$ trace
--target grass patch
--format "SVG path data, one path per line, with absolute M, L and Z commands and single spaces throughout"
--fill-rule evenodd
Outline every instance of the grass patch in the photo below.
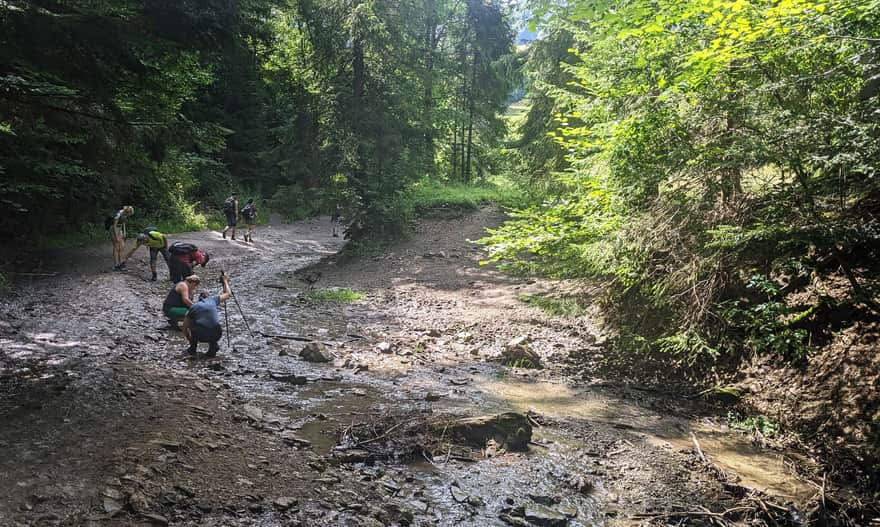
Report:
M 759 433 L 765 437 L 772 437 L 778 435 L 781 429 L 778 423 L 763 415 L 749 416 L 745 416 L 736 412 L 729 412 L 727 418 L 728 424 L 731 428 L 752 434 Z
M 409 190 L 408 198 L 417 211 L 443 207 L 466 209 L 474 209 L 484 204 L 493 203 L 504 206 L 513 207 L 521 205 L 525 198 L 521 191 L 505 180 L 501 179 L 471 184 L 426 180 L 413 184 Z
M 304 298 L 310 302 L 323 303 L 331 302 L 334 303 L 351 303 L 366 297 L 364 293 L 359 292 L 346 288 L 332 288 L 328 289 L 323 289 L 311 290 L 305 293 Z
M 552 316 L 563 317 L 575 317 L 580 316 L 586 313 L 586 309 L 575 297 L 567 296 L 555 296 L 543 294 L 535 295 L 518 295 L 517 299 L 529 305 L 537 307 Z
M 8 291 L 11 287 L 11 281 L 8 275 L 0 271 L 0 293 Z
M 391 240 L 381 239 L 366 238 L 358 240 L 351 240 L 344 246 L 343 250 L 344 256 L 357 257 L 370 257 L 382 255 L 391 243 Z

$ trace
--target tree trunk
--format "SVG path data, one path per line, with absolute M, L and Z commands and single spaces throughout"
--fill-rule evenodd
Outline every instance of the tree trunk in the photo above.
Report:
M 464 183 L 470 183 L 471 170 L 473 125 L 475 105 L 475 100 L 474 91 L 476 80 L 478 55 L 475 48 L 472 65 L 471 88 L 468 94 L 469 101 L 468 118 L 467 145 L 467 149 L 466 166 L 464 176 Z
M 434 64 L 437 42 L 437 23 L 436 0 L 425 0 L 426 21 L 425 28 L 425 69 L 423 82 L 424 86 L 423 105 L 424 149 L 424 164 L 426 172 L 432 171 L 434 159 L 433 100 Z

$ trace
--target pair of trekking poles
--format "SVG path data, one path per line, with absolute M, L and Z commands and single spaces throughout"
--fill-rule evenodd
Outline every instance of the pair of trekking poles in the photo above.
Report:
M 253 331 L 251 329 L 239 302 L 230 285 L 229 288 L 230 294 L 234 301 L 249 333 L 252 340 L 254 337 Z M 227 347 L 231 348 L 230 339 L 229 327 L 228 312 L 226 303 L 224 301 L 224 312 L 226 331 Z M 225 270 L 221 270 L 221 284 L 225 274 Z

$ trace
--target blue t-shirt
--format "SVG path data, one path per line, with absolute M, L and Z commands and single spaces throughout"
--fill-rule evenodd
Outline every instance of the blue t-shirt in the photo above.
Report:
M 189 312 L 189 316 L 192 321 L 194 327 L 205 329 L 220 328 L 219 309 L 220 300 L 219 295 L 214 295 L 196 303 L 191 306 Z

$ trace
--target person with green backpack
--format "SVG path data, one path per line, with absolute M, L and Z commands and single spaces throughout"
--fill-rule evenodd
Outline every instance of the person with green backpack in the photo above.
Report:
M 137 235 L 136 242 L 134 246 L 116 267 L 116 269 L 123 269 L 128 259 L 142 246 L 148 246 L 150 255 L 149 267 L 151 272 L 151 281 L 157 281 L 156 263 L 158 254 L 161 253 L 167 265 L 169 256 L 167 237 L 155 227 L 149 227 L 141 233 Z
M 235 240 L 237 221 L 239 213 L 237 196 L 233 192 L 225 201 L 223 205 L 223 212 L 226 218 L 226 226 L 222 232 L 223 239 L 226 239 L 226 234 L 229 229 L 232 229 L 231 239 Z

